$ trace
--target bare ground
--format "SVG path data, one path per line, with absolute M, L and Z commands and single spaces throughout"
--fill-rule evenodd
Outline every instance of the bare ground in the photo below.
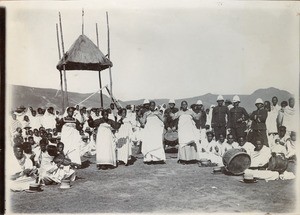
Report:
M 136 162 L 130 166 L 120 165 L 118 168 L 110 170 L 97 170 L 95 163 L 85 169 L 78 170 L 77 175 L 81 178 L 72 183 L 71 189 L 65 190 L 59 189 L 59 185 L 52 185 L 44 187 L 44 191 L 39 193 L 11 192 L 11 211 L 17 213 L 134 213 L 153 212 L 157 213 L 182 212 L 200 212 L 204 213 L 217 212 L 254 212 L 287 213 L 294 212 L 296 202 L 295 185 L 295 180 L 281 181 L 283 180 L 265 182 L 264 180 L 260 180 L 256 183 L 251 184 L 241 183 L 242 176 L 230 176 L 222 174 L 212 174 L 212 167 L 200 167 L 196 164 L 184 165 L 178 164 L 176 158 L 176 154 L 167 153 L 167 164 L 145 165 L 142 160 L 140 155 Z M 294 171 L 295 166 L 290 166 L 289 169 Z

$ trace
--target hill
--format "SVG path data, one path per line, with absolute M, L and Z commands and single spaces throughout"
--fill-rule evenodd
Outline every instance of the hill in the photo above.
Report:
M 13 108 L 23 105 L 26 107 L 31 106 L 34 108 L 41 107 L 47 107 L 52 106 L 58 109 L 61 109 L 61 92 L 54 89 L 50 89 L 30 87 L 24 86 L 12 85 L 10 86 L 11 92 L 8 96 L 10 99 L 12 109 Z M 254 102 L 257 98 L 261 98 L 265 101 L 266 100 L 272 101 L 271 100 L 273 96 L 278 96 L 279 103 L 284 100 L 289 100 L 287 99 L 293 95 L 286 91 L 271 87 L 272 88 L 261 89 L 255 90 L 252 94 L 248 95 L 239 95 L 241 100 L 241 106 L 245 107 L 248 112 L 255 110 Z M 188 103 L 190 105 L 197 102 L 197 100 L 201 100 L 206 108 L 210 107 L 211 104 L 216 104 L 216 99 L 218 95 L 209 93 L 207 94 L 189 98 L 185 98 L 176 100 L 176 107 L 180 106 L 180 101 L 186 100 Z M 71 107 L 87 98 L 90 94 L 84 94 L 72 92 L 69 92 L 69 102 Z M 100 107 L 100 101 L 99 94 L 97 93 L 94 95 L 85 102 L 81 104 L 81 106 L 92 107 Z M 141 100 L 121 101 L 120 102 L 122 105 L 131 104 L 137 105 L 142 104 L 144 99 L 139 99 Z M 110 98 L 103 94 L 104 107 L 108 107 L 110 102 Z M 170 99 L 153 99 L 158 104 L 167 104 Z M 223 95 L 224 98 L 232 100 L 234 95 Z

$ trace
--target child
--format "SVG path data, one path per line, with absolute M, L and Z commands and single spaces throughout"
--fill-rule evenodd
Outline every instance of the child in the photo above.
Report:
M 296 132 L 292 131 L 290 135 L 290 138 L 287 139 L 286 144 L 287 153 L 286 156 L 289 160 L 296 160 Z

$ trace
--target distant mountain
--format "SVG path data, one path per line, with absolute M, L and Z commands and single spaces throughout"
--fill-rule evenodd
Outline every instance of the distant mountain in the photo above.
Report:
M 38 88 L 22 86 L 15 85 L 11 85 L 11 95 L 7 95 L 12 99 L 10 100 L 12 109 L 22 105 L 26 107 L 31 106 L 34 108 L 41 107 L 47 107 L 52 106 L 58 109 L 61 109 L 61 92 L 54 89 L 50 89 Z M 273 96 L 278 96 L 279 103 L 284 100 L 289 100 L 287 99 L 293 95 L 286 91 L 271 87 L 266 89 L 259 89 L 255 91 L 249 95 L 239 95 L 241 102 L 241 106 L 246 108 L 247 112 L 251 112 L 256 109 L 254 103 L 257 98 L 262 98 L 264 101 L 267 100 L 271 101 Z M 186 100 L 188 103 L 190 105 L 197 102 L 197 100 L 201 100 L 206 109 L 212 104 L 216 104 L 216 99 L 218 95 L 209 93 L 207 94 L 190 98 L 185 98 L 176 100 L 176 106 L 179 108 L 181 101 Z M 69 102 L 71 107 L 87 98 L 90 94 L 84 94 L 72 92 L 69 92 Z M 100 107 L 100 97 L 98 93 L 89 98 L 86 102 L 81 104 L 81 106 L 92 107 Z M 121 101 L 119 102 L 124 106 L 127 104 L 131 104 L 138 105 L 143 103 L 144 99 L 139 100 Z M 104 107 L 108 107 L 111 101 L 109 97 L 103 94 Z M 169 99 L 153 99 L 159 105 L 168 103 Z M 232 100 L 234 95 L 222 95 L 226 99 Z

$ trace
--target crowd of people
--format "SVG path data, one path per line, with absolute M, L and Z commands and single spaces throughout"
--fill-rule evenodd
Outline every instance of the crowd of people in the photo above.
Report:
M 212 105 L 206 109 L 200 100 L 190 105 L 184 100 L 178 109 L 173 98 L 166 104 L 159 105 L 152 101 L 145 100 L 143 104 L 137 106 L 127 105 L 125 109 L 112 102 L 109 108 L 88 108 L 77 105 L 73 107 L 68 107 L 63 114 L 51 107 L 45 108 L 20 107 L 11 112 L 11 120 L 9 124 L 9 150 L 12 164 L 9 169 L 12 190 L 23 190 L 28 188 L 28 184 L 34 182 L 47 185 L 61 183 L 62 179 L 76 180 L 76 169 L 87 167 L 91 156 L 96 155 L 97 168 L 103 170 L 115 168 L 120 164 L 128 165 L 133 164 L 134 158 L 132 150 L 134 146 L 138 147 L 145 164 L 166 164 L 165 146 L 168 142 L 165 138 L 167 133 L 175 135 L 178 146 L 178 163 L 184 165 L 192 163 L 199 163 L 204 160 L 208 161 L 212 164 L 222 166 L 222 157 L 228 150 L 237 148 L 242 149 L 251 157 L 251 168 L 266 168 L 273 153 L 279 154 L 291 161 L 296 161 L 296 133 L 298 126 L 297 115 L 294 98 L 283 101 L 279 105 L 276 95 L 269 101 L 264 101 L 259 98 L 255 101 L 256 110 L 249 114 L 241 105 L 240 96 L 234 96 L 232 102 L 219 95 L 216 100 L 216 105 Z

